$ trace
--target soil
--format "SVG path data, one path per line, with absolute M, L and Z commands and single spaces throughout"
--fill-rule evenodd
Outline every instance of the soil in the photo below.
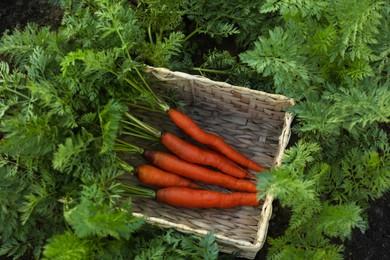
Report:
M 346 250 L 345 248 L 344 255 L 345 259 L 352 260 L 381 260 L 390 259 L 390 192 L 389 192 L 379 199 L 371 203 L 368 212 L 368 217 L 369 227 L 364 234 L 357 230 L 353 231 L 352 239 L 345 242 Z
M 351 260 L 375 260 L 390 259 L 390 217 L 390 191 L 380 199 L 371 203 L 368 212 L 369 229 L 364 234 L 357 230 L 354 230 L 351 239 L 344 242 L 345 248 L 344 255 L 344 259 Z M 6 29 L 22 28 L 29 22 L 33 22 L 42 25 L 47 25 L 54 29 L 59 25 L 61 21 L 62 11 L 44 0 L 4 0 L 0 2 L 0 35 L 4 33 Z M 268 236 L 274 238 L 283 235 L 284 231 L 288 226 L 290 215 L 289 210 L 281 207 L 276 201 L 274 204 L 273 214 L 269 225 Z M 255 258 L 257 259 L 266 259 L 268 246 L 266 243 Z M 383 127 L 390 133 L 389 124 Z
M 60 24 L 62 15 L 62 11 L 61 9 L 50 4 L 45 0 L 2 0 L 0 3 L 0 35 L 3 34 L 6 29 L 23 28 L 28 22 L 33 22 L 39 25 L 46 25 L 55 28 Z

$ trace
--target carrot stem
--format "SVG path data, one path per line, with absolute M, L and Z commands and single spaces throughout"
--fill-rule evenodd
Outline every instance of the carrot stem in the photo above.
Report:
M 159 109 L 155 109 L 150 107 L 137 104 L 133 103 L 127 103 L 127 105 L 137 108 L 138 108 L 148 111 L 152 112 L 157 113 L 165 114 L 166 112 L 166 110 Z
M 115 158 L 119 161 L 118 162 L 120 167 L 125 171 L 129 173 L 132 173 L 133 174 L 135 170 L 135 168 L 131 165 L 124 161 L 118 157 Z
M 213 73 L 218 74 L 222 74 L 226 75 L 227 74 L 231 74 L 230 72 L 222 70 L 209 69 L 197 67 L 195 67 L 191 69 L 197 71 L 202 74 L 203 74 L 203 72 Z
M 129 152 L 133 154 L 143 154 L 145 150 L 137 146 L 124 141 L 117 138 L 116 140 L 116 144 L 114 146 L 114 150 L 118 151 Z
M 132 126 L 138 130 L 143 132 L 145 131 L 149 133 L 155 137 L 156 138 L 160 138 L 161 136 L 161 132 L 146 123 L 143 122 L 134 116 L 129 113 L 125 113 L 125 115 L 132 121 L 127 121 L 123 120 L 124 123 Z
M 138 133 L 133 130 L 133 129 L 126 129 L 130 131 L 122 131 L 121 134 L 130 135 L 130 136 L 139 137 L 143 139 L 146 139 L 152 141 L 157 141 L 157 138 L 156 138 L 144 133 Z
M 127 195 L 138 197 L 149 198 L 156 198 L 156 193 L 155 191 L 151 189 L 143 188 L 132 185 L 122 183 L 118 186 L 125 191 Z

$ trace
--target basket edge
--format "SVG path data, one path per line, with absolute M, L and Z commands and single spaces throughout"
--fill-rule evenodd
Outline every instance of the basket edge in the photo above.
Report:
M 291 125 L 294 118 L 292 114 L 288 112 L 285 113 L 284 123 L 281 134 L 279 137 L 279 142 L 278 146 L 273 162 L 273 166 L 276 167 L 280 167 L 282 162 L 282 158 L 285 150 L 289 142 L 289 140 L 291 136 Z
M 147 66 L 145 72 L 153 74 L 156 78 L 160 80 L 169 81 L 169 75 L 173 75 L 179 77 L 191 80 L 195 79 L 201 81 L 206 84 L 212 84 L 217 85 L 221 87 L 230 88 L 244 92 L 263 95 L 276 100 L 282 100 L 290 104 L 290 105 L 294 105 L 294 100 L 283 95 L 279 94 L 268 93 L 263 91 L 257 90 L 252 89 L 240 86 L 230 84 L 225 82 L 217 81 L 212 80 L 203 76 L 190 74 L 178 71 L 173 71 L 166 68 L 161 67 L 157 67 Z M 166 75 L 165 77 L 161 74 Z

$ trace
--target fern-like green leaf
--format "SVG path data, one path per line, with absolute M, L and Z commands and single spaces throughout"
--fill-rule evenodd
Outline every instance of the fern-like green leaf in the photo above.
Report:
M 129 239 L 132 232 L 140 227 L 144 222 L 142 218 L 134 218 L 129 210 L 114 208 L 110 208 L 105 205 L 99 205 L 93 202 L 82 199 L 81 203 L 65 212 L 65 219 L 74 229 L 77 236 L 81 238 L 94 235 L 101 237 L 111 236 L 117 239 Z
M 346 0 L 341 1 L 336 1 L 333 7 L 334 12 L 332 14 L 334 20 L 336 20 L 341 32 L 341 39 L 337 47 L 337 53 L 343 57 L 347 54 L 348 56 L 349 49 L 353 49 L 351 57 L 352 61 L 355 56 L 360 56 L 359 51 L 359 46 L 366 46 L 363 44 L 372 44 L 377 42 L 375 35 L 378 34 L 382 18 L 382 9 L 384 5 L 383 1 L 366 0 L 362 1 Z
M 183 16 L 185 15 L 185 11 L 182 7 L 185 1 L 183 0 L 176 0 L 172 1 L 162 0 L 140 0 L 135 10 L 137 16 L 142 24 L 146 28 L 151 32 L 155 32 L 161 36 L 163 32 L 170 32 L 174 30 L 180 26 L 183 21 Z M 149 35 L 150 39 L 150 43 L 153 43 L 153 39 L 152 35 Z
M 33 56 L 37 54 L 37 45 L 44 49 L 49 45 L 50 41 L 56 37 L 51 31 L 49 27 L 39 27 L 35 24 L 28 24 L 23 31 L 16 30 L 10 35 L 9 31 L 1 38 L 0 45 L 0 54 L 8 55 L 13 58 L 19 68 L 23 68 L 23 66 L 28 64 Z
M 240 54 L 241 61 L 265 76 L 272 76 L 274 80 L 274 84 L 280 91 L 285 90 L 289 94 L 293 93 L 298 95 L 297 90 L 301 87 L 306 86 L 305 89 L 307 89 L 311 73 L 307 66 L 304 54 L 305 48 L 301 47 L 303 43 L 302 38 L 295 37 L 294 35 L 280 27 L 277 27 L 269 32 L 269 37 L 261 36 L 254 44 L 254 49 Z M 291 86 L 290 89 L 285 86 Z
M 316 228 L 322 231 L 326 235 L 330 237 L 337 237 L 343 239 L 350 238 L 352 233 L 352 228 L 357 228 L 363 232 L 367 227 L 366 223 L 362 217 L 362 209 L 358 206 L 351 203 L 349 204 L 336 205 L 338 206 L 330 205 L 325 205 L 322 210 L 321 214 L 319 215 L 318 224 Z
M 261 6 L 261 12 L 266 13 L 279 11 L 283 15 L 287 17 L 293 17 L 299 15 L 303 17 L 311 16 L 315 16 L 320 19 L 323 9 L 327 8 L 330 2 L 321 0 L 322 1 L 300 0 L 268 0 Z
M 65 233 L 51 237 L 46 245 L 45 244 L 43 255 L 44 255 L 43 259 L 49 260 L 50 259 L 68 260 L 79 259 L 88 259 L 92 255 L 94 250 L 96 246 L 88 240 L 84 240 L 78 237 L 71 232 L 67 231 Z
M 56 146 L 58 134 L 58 128 L 52 123 L 51 118 L 43 117 L 39 117 L 36 115 L 28 115 L 31 117 L 26 120 L 23 116 L 19 115 L 16 117 L 6 119 L 8 120 L 3 120 L 1 130 L 5 135 L 0 144 L 0 151 L 16 155 L 21 153 L 31 155 L 43 155 L 52 151 Z
M 114 100 L 110 100 L 98 113 L 101 128 L 102 136 L 102 144 L 101 153 L 104 153 L 108 151 L 111 151 L 117 137 L 120 127 L 120 122 L 122 118 L 123 112 L 127 109 L 124 105 Z
M 184 34 L 180 32 L 173 32 L 169 34 L 168 38 L 161 39 L 157 39 L 155 44 L 151 44 L 149 43 L 145 45 L 142 51 L 144 58 L 149 61 L 156 66 L 170 67 L 170 61 L 172 57 L 178 55 L 181 51 L 184 40 Z
M 84 129 L 83 129 L 81 133 L 72 138 L 71 137 L 67 138 L 63 144 L 59 144 L 57 151 L 53 154 L 53 168 L 62 172 L 71 172 L 74 167 L 81 163 L 82 157 L 86 152 L 89 148 L 88 149 L 89 144 L 93 141 L 93 135 Z
M 283 158 L 283 163 L 285 163 L 290 166 L 289 167 L 297 169 L 299 172 L 303 170 L 307 165 L 315 160 L 317 155 L 321 152 L 321 147 L 316 143 L 303 142 L 302 140 L 299 140 L 297 144 L 294 147 L 287 150 Z
M 161 239 L 155 238 L 157 239 L 154 239 L 148 243 L 148 247 L 135 257 L 135 260 L 141 260 L 145 259 L 158 260 L 163 258 L 164 256 L 164 254 L 167 249 L 165 245 L 163 245 L 163 241 Z

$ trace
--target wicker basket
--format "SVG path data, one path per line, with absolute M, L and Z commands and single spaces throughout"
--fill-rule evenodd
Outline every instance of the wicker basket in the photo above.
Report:
M 291 115 L 283 111 L 286 107 L 293 105 L 292 100 L 280 95 L 270 94 L 241 87 L 230 85 L 226 83 L 213 81 L 203 77 L 179 72 L 173 72 L 166 69 L 149 67 L 147 72 L 151 79 L 155 81 L 155 87 L 163 94 L 174 90 L 178 99 L 184 102 L 184 111 L 207 131 L 219 134 L 229 143 L 255 161 L 269 167 L 276 167 L 280 165 L 282 156 L 290 136 Z M 135 216 L 145 216 L 148 222 L 167 228 L 173 228 L 182 232 L 199 235 L 205 235 L 212 230 L 218 243 L 220 251 L 249 259 L 253 259 L 264 244 L 272 209 L 273 196 L 267 196 L 258 207 L 242 207 L 230 209 L 195 209 L 181 208 L 164 205 L 155 201 L 146 199 L 133 199 L 133 211 Z M 174 132 L 180 134 L 179 130 L 170 121 L 167 116 L 161 114 L 142 111 L 137 111 L 137 115 L 157 128 Z M 127 159 L 134 165 L 139 158 L 129 156 Z M 222 189 L 217 187 L 209 187 L 213 189 Z M 128 177 L 130 182 L 135 181 Z

